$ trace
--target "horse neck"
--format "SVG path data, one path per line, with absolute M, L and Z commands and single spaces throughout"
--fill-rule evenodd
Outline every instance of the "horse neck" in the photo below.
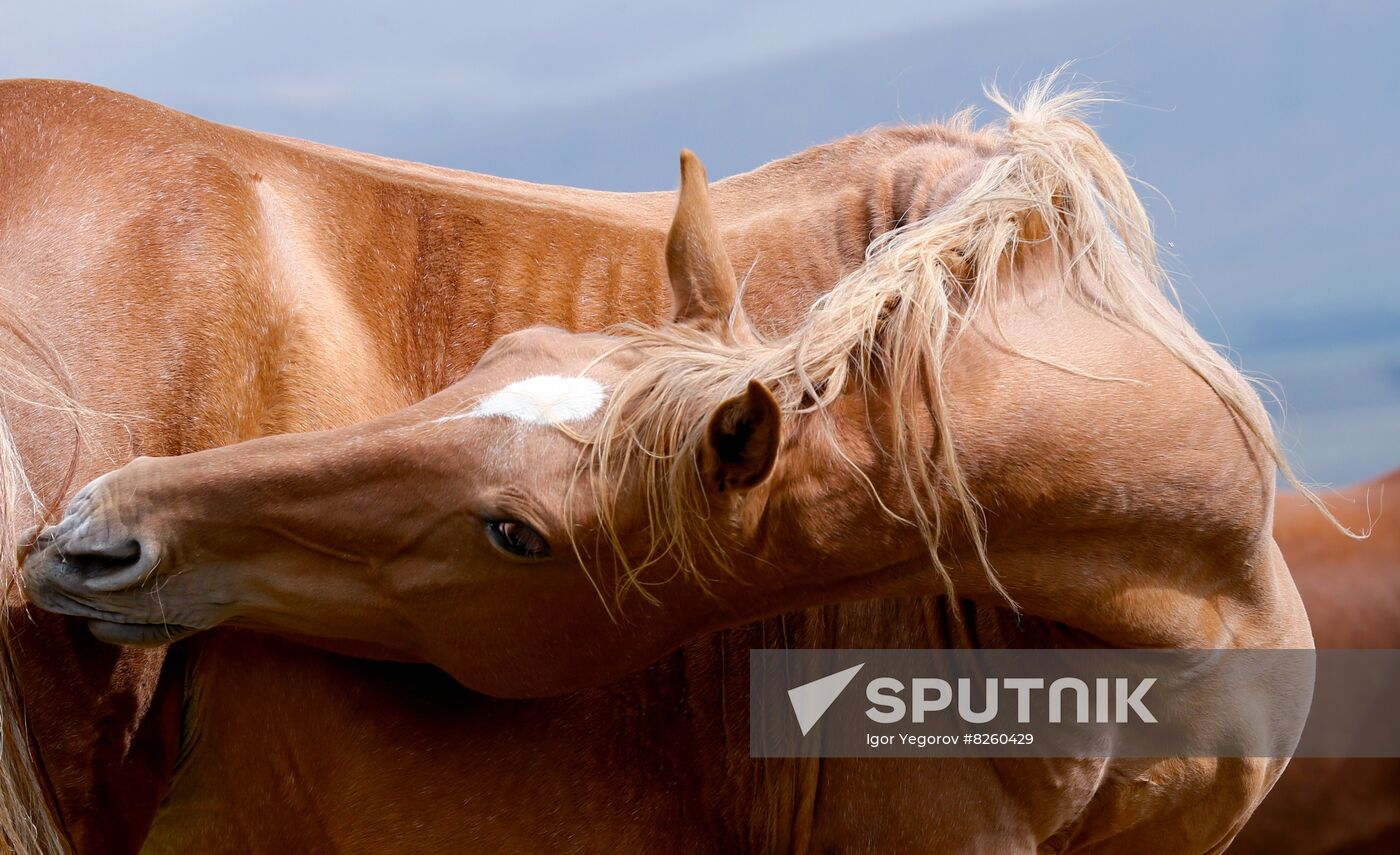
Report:
M 1307 642 L 1307 624 L 1269 531 L 1273 469 L 1206 385 L 1154 342 L 1072 300 L 1050 300 L 1042 304 L 1000 307 L 997 331 L 979 327 L 964 334 L 948 357 L 944 382 L 948 423 L 967 484 L 981 507 L 988 561 L 1004 591 L 994 586 L 955 503 L 945 494 L 940 516 L 946 523 L 940 553 L 956 593 L 986 608 L 1018 605 L 1026 615 L 1117 647 L 1287 646 Z M 843 397 L 830 411 L 842 451 L 835 450 L 828 415 L 808 414 L 793 421 L 794 453 L 776 469 L 755 551 L 769 567 L 788 568 L 794 589 L 833 598 L 925 596 L 947 590 L 929 566 L 927 547 L 917 528 L 903 474 L 870 430 L 889 430 L 888 401 L 862 391 Z M 931 445 L 932 423 L 922 409 L 917 434 Z M 871 486 L 890 510 L 874 504 Z

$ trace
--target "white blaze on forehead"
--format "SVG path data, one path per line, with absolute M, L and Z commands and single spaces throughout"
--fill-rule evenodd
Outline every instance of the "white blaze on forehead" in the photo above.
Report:
M 603 387 L 593 379 L 575 376 L 540 375 L 517 381 L 483 399 L 467 413 L 466 417 L 485 417 L 498 416 L 529 424 L 556 424 L 585 419 L 593 415 L 601 406 L 604 400 Z

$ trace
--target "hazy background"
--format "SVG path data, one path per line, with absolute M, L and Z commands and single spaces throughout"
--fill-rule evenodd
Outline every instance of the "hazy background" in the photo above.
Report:
M 1400 4 L 1387 2 L 1088 2 L 1081 0 L 655 2 L 524 0 L 508 3 L 249 2 L 150 0 L 95 4 L 0 3 L 0 76 L 57 76 L 104 84 L 218 121 L 409 159 L 531 180 L 618 190 L 670 189 L 679 147 L 696 148 L 716 178 L 876 124 L 933 119 L 982 102 L 980 86 L 993 78 L 1009 89 L 1069 59 L 1079 73 L 1127 101 L 1106 109 L 1096 124 L 1137 174 L 1165 194 L 1149 201 L 1189 312 L 1210 339 L 1230 344 L 1243 368 L 1278 380 L 1286 400 L 1285 434 L 1294 457 L 1312 480 L 1342 484 L 1400 464 L 1400 302 L 1393 235 L 1400 222 Z

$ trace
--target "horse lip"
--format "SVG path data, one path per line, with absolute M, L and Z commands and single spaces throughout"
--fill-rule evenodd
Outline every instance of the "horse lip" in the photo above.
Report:
M 87 624 L 90 632 L 99 640 L 109 643 L 142 646 L 162 645 L 176 641 L 198 632 L 199 628 L 169 623 L 146 623 L 118 622 L 94 619 L 88 619 Z
M 93 605 L 79 598 L 82 592 L 75 592 L 50 583 L 40 591 L 30 595 L 35 604 L 48 611 L 93 623 L 139 628 L 163 627 L 177 634 L 183 632 L 187 634 L 199 631 L 201 627 L 177 623 L 160 618 L 136 618 Z
M 89 620 L 96 620 L 117 623 L 124 622 L 124 616 L 90 604 L 78 598 L 77 593 L 51 583 L 30 594 L 32 600 L 46 610 L 71 617 Z

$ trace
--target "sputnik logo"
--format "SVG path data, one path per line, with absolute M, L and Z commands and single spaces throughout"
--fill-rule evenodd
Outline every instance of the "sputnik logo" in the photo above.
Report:
M 793 688 L 788 691 L 788 695 L 803 736 L 807 735 L 863 667 L 865 662 Z

